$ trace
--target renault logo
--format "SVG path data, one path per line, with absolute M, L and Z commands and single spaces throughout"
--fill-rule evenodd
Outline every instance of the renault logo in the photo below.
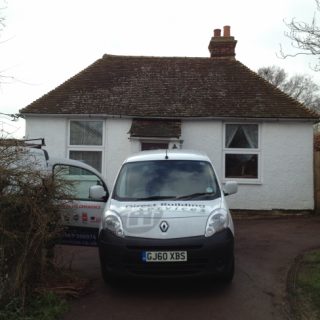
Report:
M 161 231 L 164 232 L 166 232 L 168 230 L 169 226 L 169 225 L 166 221 L 162 221 L 160 224 L 160 226 L 159 226 Z

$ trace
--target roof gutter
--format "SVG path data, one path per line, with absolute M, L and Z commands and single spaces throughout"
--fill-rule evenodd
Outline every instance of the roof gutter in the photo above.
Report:
M 320 123 L 320 118 L 297 118 L 265 117 L 229 117 L 225 116 L 219 117 L 168 117 L 158 116 L 160 117 L 152 116 L 138 116 L 140 115 L 132 116 L 115 115 L 107 114 L 51 114 L 29 113 L 21 113 L 25 118 L 32 117 L 50 117 L 59 118 L 63 117 L 64 118 L 91 118 L 95 119 L 100 118 L 131 119 L 135 118 L 146 119 L 151 119 L 174 120 L 185 120 L 183 121 L 193 120 L 204 121 L 209 120 L 232 121 L 247 121 L 249 122 L 256 121 L 281 122 L 279 121 L 294 122 L 307 122 Z

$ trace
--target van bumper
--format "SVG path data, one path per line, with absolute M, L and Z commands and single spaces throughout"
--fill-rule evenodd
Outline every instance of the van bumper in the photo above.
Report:
M 208 238 L 203 236 L 174 239 L 151 239 L 130 237 L 122 238 L 117 237 L 107 230 L 102 230 L 99 235 L 98 243 L 101 266 L 103 275 L 126 277 L 202 277 L 210 276 L 219 277 L 230 274 L 231 270 L 234 266 L 234 238 L 230 229 L 225 229 Z M 141 254 L 145 251 L 187 251 L 187 261 L 179 262 L 144 262 Z

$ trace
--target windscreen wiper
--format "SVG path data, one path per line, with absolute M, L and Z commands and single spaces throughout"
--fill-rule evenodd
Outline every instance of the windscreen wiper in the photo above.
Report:
M 195 193 L 187 195 L 186 195 L 175 197 L 175 199 L 186 199 L 191 198 L 189 199 L 196 198 L 202 196 L 207 196 L 216 194 L 213 192 L 198 192 L 200 193 Z
M 150 197 L 136 198 L 135 197 L 134 201 L 141 201 L 158 200 L 165 200 L 174 199 L 177 197 L 173 196 L 148 196 Z

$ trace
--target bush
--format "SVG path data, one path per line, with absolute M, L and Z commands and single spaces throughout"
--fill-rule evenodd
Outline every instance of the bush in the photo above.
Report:
M 51 267 L 53 257 L 50 253 L 55 239 L 62 230 L 62 219 L 59 207 L 59 199 L 63 198 L 65 187 L 65 182 L 54 178 L 45 170 L 40 170 L 40 166 L 35 165 L 35 161 L 31 161 L 28 149 L 10 144 L 4 140 L 0 141 L 0 304 L 5 305 L 12 299 L 16 299 L 21 302 L 21 307 L 24 307 L 26 296 L 32 293 L 33 289 L 44 281 L 46 274 Z
M 27 298 L 27 307 L 22 309 L 19 299 L 15 298 L 8 303 L 3 310 L 0 310 L 0 320 L 52 320 L 59 319 L 63 313 L 68 310 L 69 306 L 66 300 L 62 299 L 53 293 L 49 292 L 41 294 L 33 295 Z

